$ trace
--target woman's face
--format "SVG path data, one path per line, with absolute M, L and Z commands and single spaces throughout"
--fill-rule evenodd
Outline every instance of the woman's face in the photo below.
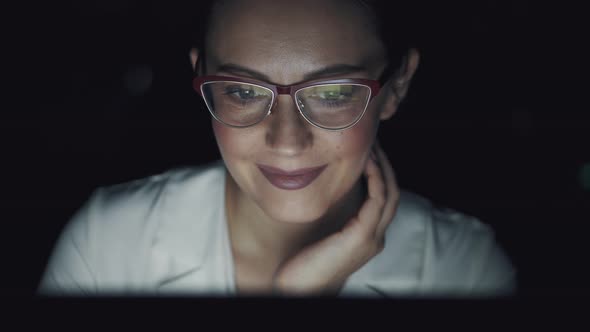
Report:
M 342 131 L 330 131 L 314 127 L 303 118 L 289 95 L 278 95 L 278 102 L 270 115 L 261 122 L 249 128 L 232 128 L 212 119 L 213 130 L 223 159 L 242 196 L 253 203 L 270 218 L 281 222 L 300 223 L 311 222 L 320 218 L 355 186 L 363 173 L 365 164 L 376 136 L 380 120 L 389 118 L 395 111 L 394 97 L 389 88 L 383 88 L 378 96 L 372 100 L 363 117 L 355 126 Z M 364 10 L 352 1 L 320 1 L 316 0 L 278 1 L 249 0 L 245 1 L 227 1 L 214 10 L 206 52 L 206 75 L 218 75 L 262 79 L 247 72 L 229 68 L 228 64 L 240 66 L 263 75 L 269 83 L 288 85 L 314 79 L 358 78 L 377 79 L 386 66 L 385 52 L 380 40 L 376 36 Z M 257 164 L 269 165 L 286 171 L 326 165 L 325 169 L 312 183 L 301 189 L 287 190 L 276 187 L 263 175 Z M 360 66 L 364 69 L 356 71 L 340 71 L 312 77 L 308 75 L 324 68 L 342 64 Z

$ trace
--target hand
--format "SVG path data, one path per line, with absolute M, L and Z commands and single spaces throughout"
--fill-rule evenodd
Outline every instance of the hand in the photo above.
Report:
M 338 293 L 349 276 L 360 268 L 372 258 L 383 250 L 385 243 L 385 230 L 392 221 L 396 211 L 400 195 L 393 170 L 383 150 L 376 142 L 374 153 L 376 161 L 369 157 L 364 171 L 367 177 L 368 197 L 359 210 L 358 214 L 354 217 L 339 231 L 305 248 L 295 256 L 280 266 L 273 278 L 273 286 L 275 291 L 280 294 L 295 295 L 303 295 L 323 293 Z

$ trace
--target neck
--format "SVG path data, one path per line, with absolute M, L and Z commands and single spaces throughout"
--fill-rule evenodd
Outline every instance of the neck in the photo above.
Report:
M 301 224 L 286 223 L 270 219 L 252 200 L 246 198 L 226 169 L 226 212 L 233 250 L 243 256 L 254 258 L 264 257 L 264 261 L 271 266 L 276 266 L 289 257 L 300 251 L 304 247 L 340 230 L 349 219 L 356 215 L 366 196 L 366 185 L 363 178 L 359 179 L 350 191 L 328 210 L 326 214 L 317 220 Z

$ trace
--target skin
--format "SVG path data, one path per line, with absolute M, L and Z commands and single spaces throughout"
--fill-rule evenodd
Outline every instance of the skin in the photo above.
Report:
M 418 62 L 418 52 L 410 49 L 403 71 L 389 81 L 369 105 L 362 119 L 354 126 L 345 130 L 333 132 L 314 127 L 301 116 L 289 95 L 281 95 L 271 114 L 259 124 L 248 128 L 231 128 L 212 119 L 212 126 L 220 152 L 228 171 L 226 186 L 226 209 L 239 292 L 305 294 L 338 291 L 350 275 L 383 249 L 385 230 L 393 218 L 400 195 L 391 164 L 376 142 L 379 123 L 392 117 L 406 92 Z M 356 78 L 377 79 L 387 64 L 383 46 L 368 20 L 369 16 L 354 1 L 278 1 L 250 0 L 246 1 L 225 1 L 215 7 L 206 45 L 207 69 L 199 61 L 199 50 L 192 49 L 190 55 L 193 67 L 201 74 L 254 78 L 247 72 L 222 70 L 218 67 L 230 63 L 265 74 L 267 83 L 286 85 L 317 79 Z M 287 191 L 274 187 L 257 168 L 256 162 L 288 170 L 329 165 L 315 181 L 303 189 Z M 335 64 L 363 65 L 361 71 L 333 73 L 320 77 L 305 77 L 311 72 Z

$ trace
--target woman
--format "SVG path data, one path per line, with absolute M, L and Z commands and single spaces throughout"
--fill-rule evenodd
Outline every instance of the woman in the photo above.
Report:
M 203 43 L 189 52 L 196 75 L 194 85 L 212 115 L 212 124 L 222 161 L 192 169 L 174 170 L 145 179 L 99 189 L 66 227 L 56 246 L 40 285 L 41 294 L 132 294 L 267 295 L 271 294 L 302 295 L 334 294 L 368 296 L 411 296 L 500 295 L 515 290 L 515 270 L 494 240 L 492 230 L 478 220 L 451 210 L 435 209 L 426 199 L 398 188 L 392 166 L 376 139 L 380 122 L 392 118 L 406 93 L 419 61 L 418 50 L 408 49 L 397 57 L 386 40 L 375 4 L 361 1 L 296 1 L 216 1 L 211 9 Z

